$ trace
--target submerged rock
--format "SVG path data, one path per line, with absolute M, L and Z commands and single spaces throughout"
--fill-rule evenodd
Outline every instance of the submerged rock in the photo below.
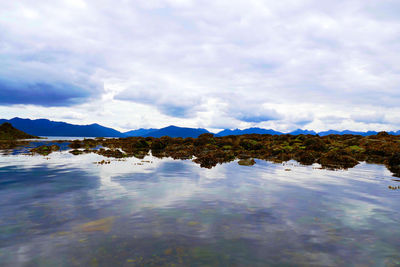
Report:
M 9 149 L 14 149 L 19 146 L 25 146 L 29 144 L 30 143 L 26 141 L 10 140 L 0 140 L 0 150 L 4 149 L 8 150 Z
M 105 233 L 111 232 L 110 231 L 111 229 L 115 219 L 114 215 L 113 217 L 109 217 L 93 221 L 80 225 L 75 229 L 85 232 L 92 232 L 101 231 Z
M 43 145 L 36 148 L 34 148 L 30 150 L 31 152 L 43 155 L 48 155 L 53 152 L 55 151 L 59 151 L 60 149 L 61 148 L 57 145 L 54 144 L 49 146 L 47 145 Z

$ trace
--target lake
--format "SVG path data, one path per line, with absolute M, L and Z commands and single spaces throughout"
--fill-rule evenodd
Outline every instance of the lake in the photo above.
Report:
M 383 166 L 363 163 L 346 171 L 331 171 L 314 166 L 302 166 L 293 161 L 281 164 L 257 160 L 254 166 L 239 166 L 237 161 L 220 165 L 210 169 L 201 168 L 189 160 L 160 159 L 150 156 L 140 159 L 108 159 L 96 154 L 74 156 L 64 150 L 44 157 L 12 153 L 0 156 L 0 266 L 367 266 L 400 266 L 400 190 L 389 189 L 400 186 L 400 182 Z M 105 164 L 98 163 L 106 159 Z

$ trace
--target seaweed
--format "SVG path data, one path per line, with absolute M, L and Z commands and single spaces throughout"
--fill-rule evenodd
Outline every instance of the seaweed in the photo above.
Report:
M 381 132 L 376 135 L 366 137 L 358 135 L 330 135 L 326 136 L 300 135 L 283 135 L 255 134 L 219 137 L 209 133 L 201 135 L 197 138 L 174 138 L 166 136 L 160 138 L 146 137 L 133 137 L 110 139 L 101 138 L 78 140 L 73 141 L 68 145 L 73 149 L 69 152 L 77 156 L 83 153 L 95 153 L 110 158 L 116 158 L 135 157 L 141 159 L 150 154 L 159 158 L 170 157 L 174 159 L 190 159 L 202 167 L 211 168 L 219 164 L 239 159 L 239 165 L 254 165 L 254 159 L 268 160 L 274 162 L 283 162 L 291 160 L 295 160 L 304 165 L 321 164 L 322 168 L 333 169 L 346 169 L 351 168 L 363 161 L 370 163 L 383 164 L 396 176 L 400 177 L 400 137 L 389 134 L 385 132 Z M 58 146 L 42 146 L 31 150 L 32 152 L 47 155 L 54 151 L 59 150 Z M 0 148 L 16 147 L 16 141 L 9 140 L 0 142 Z M 92 149 L 98 146 L 102 146 L 99 150 Z
M 54 145 L 44 145 L 34 148 L 30 150 L 31 152 L 36 153 L 42 155 L 46 155 L 44 156 L 51 154 L 53 152 L 61 150 L 59 149 L 61 148 L 57 145 L 53 144 Z

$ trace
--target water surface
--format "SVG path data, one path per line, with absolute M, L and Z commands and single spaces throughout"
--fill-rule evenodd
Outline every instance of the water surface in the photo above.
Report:
M 110 159 L 110 164 L 96 164 L 105 158 L 95 154 L 74 156 L 65 151 L 53 153 L 48 157 L 16 154 L 0 156 L 0 266 L 267 266 L 400 266 L 400 190 L 392 190 L 387 187 L 400 185 L 384 166 L 363 163 L 347 171 L 330 171 L 320 169 L 316 166 L 301 166 L 294 162 L 275 164 L 258 160 L 253 167 L 241 166 L 236 162 L 220 165 L 212 169 L 203 169 L 189 160 L 159 159 L 149 156 L 143 160 L 132 158 L 124 160 Z

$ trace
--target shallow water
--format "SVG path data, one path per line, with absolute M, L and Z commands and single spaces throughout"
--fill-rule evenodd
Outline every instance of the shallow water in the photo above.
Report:
M 36 138 L 30 139 L 21 139 L 24 140 L 37 142 L 50 141 L 55 141 L 59 140 L 68 141 L 79 140 L 90 139 L 94 139 L 97 137 L 76 137 L 58 136 L 41 136 L 40 139 L 34 139 Z M 117 138 L 119 137 L 104 137 L 107 139 L 112 139 Z
M 74 156 L 65 151 L 53 153 L 47 157 L 16 154 L 0 156 L 0 266 L 264 266 L 268 265 L 291 266 L 400 266 L 400 190 L 390 190 L 388 186 L 400 186 L 398 182 L 384 166 L 363 163 L 347 171 L 332 171 L 320 169 L 316 166 L 301 166 L 294 162 L 275 164 L 258 160 L 253 167 L 241 166 L 236 162 L 220 165 L 212 169 L 204 169 L 190 161 L 154 158 L 149 156 L 142 160 L 131 158 L 124 160 L 111 159 L 111 164 L 95 164 L 105 158 L 96 154 Z

